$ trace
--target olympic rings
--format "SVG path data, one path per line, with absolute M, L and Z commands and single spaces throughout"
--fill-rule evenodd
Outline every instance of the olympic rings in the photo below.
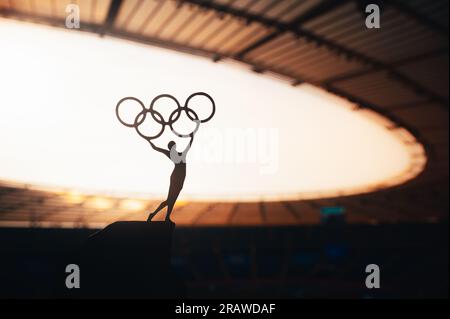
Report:
M 210 100 L 212 107 L 212 111 L 210 116 L 205 119 L 200 121 L 202 123 L 204 123 L 208 121 L 214 116 L 215 112 L 215 103 L 213 99 L 207 94 L 203 92 L 196 92 L 198 93 L 191 94 L 187 99 L 185 103 L 185 107 L 188 107 L 189 102 L 193 97 L 198 96 L 204 96 Z M 187 113 L 188 117 L 192 120 L 194 121 L 194 119 L 190 116 L 188 112 Z M 191 109 L 190 107 L 189 109 Z
M 145 109 L 139 113 L 136 117 L 135 120 L 135 124 L 134 126 L 137 133 L 142 137 L 147 140 L 151 140 L 157 138 L 162 135 L 164 131 L 165 125 L 162 125 L 160 130 L 156 135 L 152 136 L 148 136 L 143 134 L 139 129 L 140 124 L 142 124 L 145 120 L 147 113 L 151 112 L 150 110 Z M 154 111 L 156 115 L 157 113 L 161 120 L 163 120 L 163 119 L 162 115 L 158 112 Z M 141 121 L 138 117 L 142 117 Z M 151 113 L 151 114 L 153 118 L 153 114 Z
M 209 95 L 203 92 L 198 92 L 190 95 L 187 99 L 184 106 L 182 107 L 176 98 L 168 94 L 162 94 L 155 97 L 152 101 L 148 110 L 141 101 L 134 97 L 127 97 L 123 98 L 117 103 L 115 112 L 120 123 L 127 127 L 134 127 L 139 136 L 147 140 L 155 139 L 162 135 L 167 125 L 169 126 L 171 131 L 176 135 L 180 137 L 188 137 L 197 132 L 201 123 L 204 123 L 210 120 L 215 114 L 215 102 Z M 196 96 L 204 96 L 211 102 L 212 110 L 211 114 L 207 118 L 200 120 L 196 112 L 188 106 L 190 100 Z M 120 118 L 119 111 L 120 104 L 127 100 L 138 102 L 142 109 L 136 116 L 133 124 L 131 124 L 124 121 Z M 167 121 L 164 119 L 160 112 L 154 110 L 155 102 L 161 98 L 168 98 L 172 100 L 176 103 L 177 107 L 170 115 Z M 175 122 L 179 119 L 183 110 L 190 120 L 196 123 L 194 131 L 189 134 L 182 134 L 176 131 L 173 126 Z M 139 130 L 139 126 L 144 122 L 147 116 L 149 112 L 154 121 L 161 125 L 161 129 L 155 136 L 149 136 L 145 135 Z
M 191 109 L 185 106 L 181 108 L 174 110 L 171 114 L 169 118 L 169 126 L 172 132 L 178 136 L 181 137 L 189 137 L 190 135 L 191 134 L 195 134 L 197 131 L 199 127 L 201 122 L 198 118 L 198 115 Z M 192 133 L 188 134 L 184 134 L 178 133 L 173 127 L 173 123 L 177 120 L 173 121 L 172 119 L 173 115 L 177 113 L 177 119 L 179 118 L 182 111 L 185 111 L 187 116 L 194 122 L 196 123 L 196 127 Z M 189 114 L 190 111 L 194 116 L 194 118 L 192 118 Z
M 165 122 L 163 118 L 162 119 L 160 122 L 154 115 L 154 105 L 157 100 L 161 98 L 167 98 L 171 99 L 176 103 L 177 107 L 177 109 L 180 109 L 181 107 L 177 99 L 171 95 L 167 94 L 162 94 L 157 96 L 152 100 L 152 101 L 150 105 L 150 111 L 153 118 L 158 124 L 165 125 L 169 125 L 178 120 L 179 116 L 171 122 L 169 117 L 169 122 Z
M 143 103 L 138 99 L 134 97 L 127 97 L 123 98 L 117 103 L 115 111 L 118 119 L 121 123 L 122 124 L 128 127 L 135 127 L 136 125 L 140 125 L 145 119 L 145 118 L 140 122 L 136 123 L 138 122 L 135 120 L 133 124 L 129 124 L 122 120 L 119 115 L 119 108 L 120 104 L 127 100 L 132 100 L 138 102 L 142 109 L 142 111 L 141 112 L 145 110 L 145 107 Z M 137 115 L 136 119 L 139 117 Z

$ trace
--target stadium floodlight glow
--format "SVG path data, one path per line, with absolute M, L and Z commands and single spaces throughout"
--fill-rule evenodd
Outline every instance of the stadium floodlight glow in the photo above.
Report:
M 216 63 L 202 58 L 98 35 L 0 19 L 0 36 L 2 43 L 0 58 L 2 96 L 0 108 L 0 181 L 68 191 L 68 198 L 77 202 L 87 193 L 142 197 L 160 197 L 166 195 L 171 166 L 161 155 L 151 151 L 149 144 L 120 124 L 115 115 L 115 105 L 123 96 L 134 96 L 148 104 L 154 96 L 163 93 L 172 94 L 183 101 L 193 92 L 207 92 L 214 96 L 216 111 L 214 119 L 198 132 L 188 159 L 187 178 L 181 198 L 208 200 L 256 200 L 313 198 L 366 192 L 399 184 L 413 178 L 423 170 L 427 160 L 422 146 L 405 128 L 393 128 L 390 121 L 375 113 L 366 110 L 356 111 L 352 103 L 306 84 L 293 88 L 282 81 L 225 63 Z M 100 209 L 111 206 L 112 202 L 95 200 L 91 204 Z M 124 206 L 131 210 L 141 208 L 141 202 L 127 202 Z M 171 137 L 168 131 L 161 136 L 160 146 L 165 146 Z M 149 122 L 144 129 L 155 130 L 156 125 Z M 176 129 L 189 130 L 188 121 Z M 169 112 L 171 107 L 168 103 L 160 108 Z M 206 112 L 199 103 L 196 113 Z

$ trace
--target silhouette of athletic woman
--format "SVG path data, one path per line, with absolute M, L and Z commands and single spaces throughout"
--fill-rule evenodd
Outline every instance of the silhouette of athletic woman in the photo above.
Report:
M 170 185 L 168 194 L 167 199 L 160 204 L 153 213 L 149 214 L 147 221 L 151 221 L 154 216 L 162 209 L 167 206 L 167 212 L 166 216 L 165 221 L 170 221 L 170 215 L 172 211 L 177 198 L 183 187 L 184 182 L 186 174 L 186 156 L 192 144 L 194 136 L 192 133 L 189 138 L 191 138 L 189 143 L 184 151 L 180 153 L 176 151 L 176 144 L 173 140 L 168 143 L 168 150 L 160 148 L 156 146 L 150 141 L 149 142 L 154 150 L 160 152 L 168 157 L 175 165 L 172 173 L 170 179 Z

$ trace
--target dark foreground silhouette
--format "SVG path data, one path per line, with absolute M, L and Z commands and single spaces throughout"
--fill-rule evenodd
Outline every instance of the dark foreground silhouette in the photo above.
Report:
M 168 194 L 167 199 L 160 204 L 155 210 L 154 212 L 149 214 L 147 221 L 151 221 L 155 215 L 165 207 L 167 207 L 167 212 L 165 220 L 170 222 L 170 216 L 176 201 L 183 187 L 186 174 L 186 157 L 188 152 L 192 145 L 194 136 L 195 135 L 191 134 L 189 143 L 183 152 L 178 152 L 176 148 L 177 144 L 173 141 L 168 142 L 168 150 L 163 149 L 156 146 L 150 141 L 149 142 L 153 149 L 163 154 L 169 158 L 175 165 L 172 173 L 170 179 L 170 185 Z
M 81 297 L 94 298 L 178 298 L 185 297 L 185 287 L 173 271 L 171 267 L 172 236 L 176 224 L 168 222 L 152 222 L 152 223 L 133 221 L 131 222 L 116 222 L 89 237 L 82 249 L 80 257 L 81 280 L 80 289 L 76 289 L 75 294 Z

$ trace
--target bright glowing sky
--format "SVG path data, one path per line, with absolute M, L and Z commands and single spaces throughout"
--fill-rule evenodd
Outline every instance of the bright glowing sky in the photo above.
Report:
M 2 90 L 0 109 L 0 179 L 33 184 L 115 193 L 166 194 L 172 166 L 168 159 L 157 153 L 131 129 L 124 127 L 117 121 L 114 111 L 117 101 L 126 96 L 136 96 L 148 105 L 155 95 L 166 93 L 176 96 L 182 104 L 192 92 L 203 91 L 209 93 L 216 101 L 217 113 L 211 121 L 201 125 L 188 158 L 188 171 L 182 197 L 233 199 L 291 197 L 307 192 L 322 192 L 364 187 L 385 181 L 403 172 L 411 163 L 404 145 L 386 129 L 355 112 L 349 110 L 347 102 L 311 86 L 292 87 L 281 81 L 225 63 L 214 63 L 206 59 L 111 38 L 0 19 L 0 37 L 2 44 L 0 51 L 0 86 Z M 259 132 L 259 139 L 248 142 L 244 137 L 245 149 L 257 155 L 256 162 L 238 163 L 223 160 L 235 144 L 220 143 L 237 129 Z M 169 138 L 166 133 L 160 145 L 165 145 Z

